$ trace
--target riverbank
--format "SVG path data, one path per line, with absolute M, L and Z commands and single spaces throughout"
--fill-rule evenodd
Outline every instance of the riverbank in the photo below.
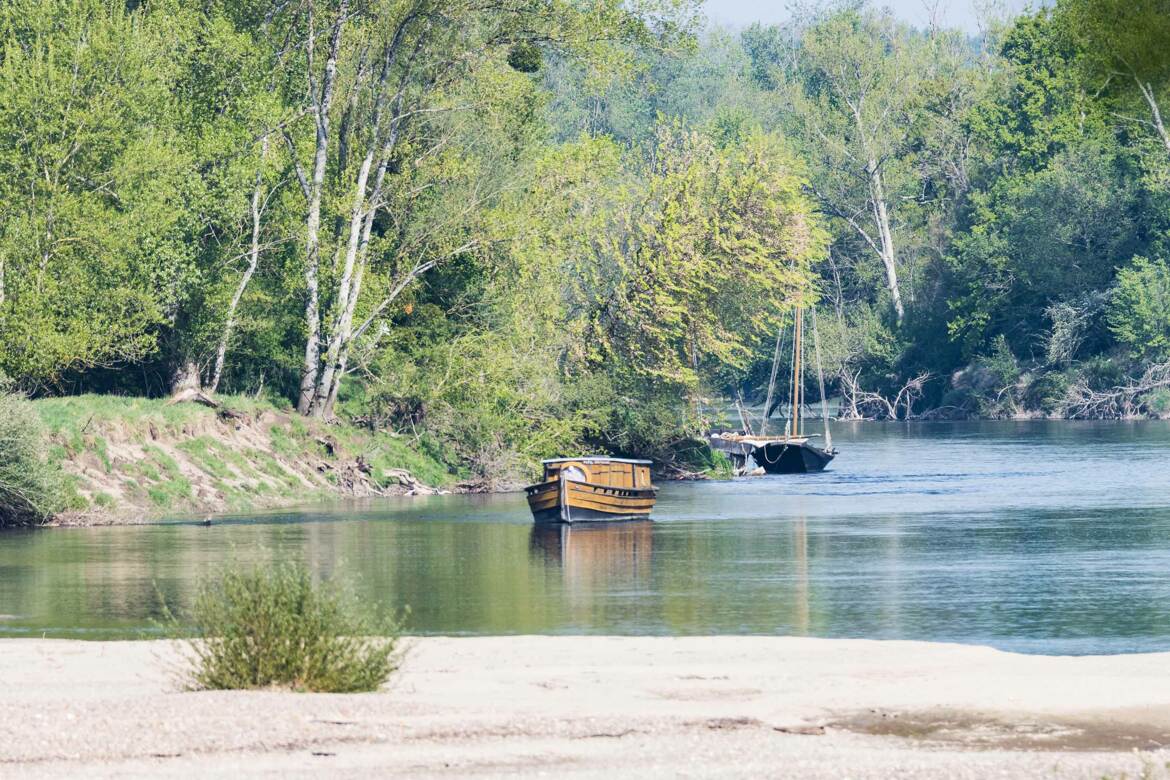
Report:
M 221 396 L 215 408 L 200 403 L 113 396 L 85 395 L 32 401 L 49 439 L 48 460 L 64 470 L 68 492 L 67 508 L 53 517 L 54 525 L 96 525 L 144 522 L 167 516 L 249 511 L 329 499 L 431 493 L 459 488 L 448 467 L 409 438 L 350 425 L 306 418 L 266 401 L 240 396 Z
M 1166 777 L 1170 753 L 1158 747 L 1170 743 L 1170 653 L 1099 657 L 1022 656 L 979 647 L 927 643 L 759 637 L 520 637 L 413 639 L 402 669 L 383 693 L 352 695 L 311 695 L 282 692 L 182 692 L 175 683 L 176 649 L 166 642 L 91 642 L 9 639 L 0 641 L 0 759 L 11 776 L 239 776 L 331 774 L 426 777 L 490 777 L 546 773 L 576 777 L 654 776 L 789 777 Z

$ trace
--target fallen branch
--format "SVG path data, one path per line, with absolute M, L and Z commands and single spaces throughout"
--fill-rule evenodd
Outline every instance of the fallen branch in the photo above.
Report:
M 1139 378 L 1130 377 L 1123 383 L 1105 390 L 1093 389 L 1085 379 L 1079 379 L 1068 390 L 1065 403 L 1065 416 L 1071 419 L 1129 419 L 1149 414 L 1142 397 L 1156 390 L 1170 387 L 1170 363 L 1159 363 L 1148 366 Z

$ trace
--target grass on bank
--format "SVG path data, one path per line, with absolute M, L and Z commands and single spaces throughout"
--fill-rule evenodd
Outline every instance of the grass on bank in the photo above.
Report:
M 341 422 L 333 424 L 302 418 L 285 402 L 247 396 L 219 395 L 223 407 L 264 421 L 257 431 L 261 437 L 233 437 L 229 428 L 216 422 L 216 411 L 203 406 L 160 399 L 88 394 L 79 396 L 39 399 L 24 409 L 24 417 L 40 426 L 48 439 L 47 460 L 65 480 L 63 509 L 116 511 L 119 505 L 129 503 L 146 512 L 164 513 L 200 510 L 210 489 L 220 496 L 221 508 L 244 512 L 257 506 L 325 499 L 336 493 L 327 483 L 312 488 L 306 485 L 304 464 L 326 462 L 342 467 L 360 458 L 372 482 L 382 488 L 397 482 L 392 472 L 404 469 L 426 485 L 448 487 L 460 477 L 426 442 Z M 117 489 L 64 475 L 60 466 L 70 460 L 96 465 Z M 142 454 L 127 458 L 127 445 Z M 323 479 L 335 482 L 336 476 L 326 470 Z
M 371 620 L 349 588 L 335 580 L 315 581 L 309 571 L 300 564 L 281 563 L 248 569 L 228 568 L 199 585 L 187 626 L 170 617 L 171 633 L 186 642 L 190 664 L 185 681 L 195 689 L 253 689 L 277 686 L 305 692 L 365 692 L 378 690 L 398 667 L 399 626 Z

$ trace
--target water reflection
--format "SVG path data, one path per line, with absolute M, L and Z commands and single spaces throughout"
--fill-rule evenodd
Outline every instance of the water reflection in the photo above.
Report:
M 627 582 L 647 582 L 651 574 L 653 542 L 653 523 L 647 520 L 616 523 L 594 523 L 574 525 L 560 524 L 542 524 L 533 526 L 530 533 L 530 549 L 533 560 L 547 566 L 555 566 L 561 570 L 566 585 L 575 588 L 593 589 L 599 585 Z
M 793 633 L 800 635 L 808 635 L 810 627 L 808 548 L 808 535 L 807 520 L 802 517 L 792 523 L 793 571 L 795 581 L 794 590 Z
M 200 578 L 228 559 L 250 562 L 299 559 L 322 576 L 351 576 L 363 600 L 388 614 L 410 605 L 409 630 L 426 634 L 587 633 L 601 634 L 784 634 L 958 641 L 1043 653 L 1097 653 L 1170 650 L 1170 424 L 1078 425 L 1043 423 L 841 426 L 841 457 L 821 475 L 662 485 L 654 522 L 533 528 L 523 495 L 445 496 L 224 519 L 210 527 L 179 525 L 0 533 L 0 635 L 135 637 L 158 615 L 159 595 L 181 610 Z

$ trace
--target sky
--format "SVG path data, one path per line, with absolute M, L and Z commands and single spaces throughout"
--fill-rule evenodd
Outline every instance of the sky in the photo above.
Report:
M 706 14 L 711 21 L 724 25 L 738 28 L 757 21 L 768 23 L 780 22 L 786 18 L 788 3 L 784 0 L 706 0 L 705 5 Z M 971 33 L 978 32 L 976 7 L 988 4 L 985 0 L 938 0 L 944 26 L 957 27 Z M 935 0 L 875 0 L 872 5 L 890 7 L 898 17 L 917 26 L 925 26 L 930 18 L 926 7 L 935 5 Z M 1018 12 L 1027 5 L 1037 5 L 1027 0 L 997 0 L 996 4 L 1009 13 Z

